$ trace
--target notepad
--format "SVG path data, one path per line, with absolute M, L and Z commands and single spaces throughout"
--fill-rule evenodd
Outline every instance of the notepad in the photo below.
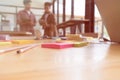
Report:
M 73 47 L 81 47 L 86 46 L 90 43 L 86 42 L 74 42 Z
M 81 41 L 85 40 L 80 36 L 82 35 L 76 34 L 68 34 L 67 36 L 66 34 L 67 40 L 68 40 Z
M 42 49 L 43 48 L 47 48 L 60 49 L 69 48 L 73 47 L 73 44 L 67 43 L 45 43 L 41 44 Z
M 27 44 L 34 43 L 36 41 L 32 40 L 12 40 L 12 43 L 15 44 Z
M 0 41 L 0 46 L 9 45 L 13 44 L 10 42 L 12 41 Z

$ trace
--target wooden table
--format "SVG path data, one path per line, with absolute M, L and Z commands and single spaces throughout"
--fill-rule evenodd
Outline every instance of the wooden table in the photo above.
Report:
M 80 20 L 76 19 L 72 19 L 70 20 L 69 20 L 60 24 L 57 25 L 57 28 L 60 29 L 62 28 L 63 30 L 63 34 L 65 37 L 66 31 L 64 30 L 68 27 L 76 27 L 77 26 L 80 30 L 81 33 L 81 24 L 85 24 L 89 22 L 89 20 L 87 19 Z
M 32 36 L 32 33 L 31 32 L 27 32 L 15 31 L 0 31 L 0 35 L 4 35 L 17 36 Z
M 102 44 L 90 44 L 87 46 L 79 48 L 72 48 L 57 50 L 59 49 L 46 49 L 42 48 L 39 46 L 28 51 L 22 54 L 16 54 L 16 51 L 11 52 L 3 54 L 0 55 L 0 80 L 120 80 L 120 44 L 100 43 Z M 10 46 L 14 46 L 16 45 L 12 45 Z M 0 47 L 0 49 L 2 48 L 4 47 Z

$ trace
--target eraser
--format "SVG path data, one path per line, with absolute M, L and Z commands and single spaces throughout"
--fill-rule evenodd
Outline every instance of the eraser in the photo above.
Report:
M 67 37 L 61 37 L 61 40 L 67 40 Z

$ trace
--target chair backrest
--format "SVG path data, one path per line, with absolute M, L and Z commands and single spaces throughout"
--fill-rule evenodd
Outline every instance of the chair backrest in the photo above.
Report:
M 80 35 L 88 37 L 98 38 L 98 33 L 83 33 Z

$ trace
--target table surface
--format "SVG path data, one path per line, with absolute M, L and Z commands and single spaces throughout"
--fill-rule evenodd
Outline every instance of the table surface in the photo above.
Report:
M 81 20 L 77 19 L 72 19 L 67 21 L 66 21 L 57 25 L 58 28 L 63 28 L 72 26 L 79 25 L 79 24 L 89 22 L 89 19 L 85 19 Z
M 101 43 L 97 43 L 99 44 L 90 44 L 87 46 L 82 47 L 78 48 L 59 49 L 49 49 L 41 48 L 41 46 L 38 46 L 24 53 L 20 54 L 16 54 L 16 51 L 8 52 L 10 53 L 5 53 L 0 55 L 0 80 L 120 80 L 120 44 Z M 4 46 L 0 47 L 0 49 L 3 48 L 17 46 L 15 45 L 11 45 L 9 46 Z

